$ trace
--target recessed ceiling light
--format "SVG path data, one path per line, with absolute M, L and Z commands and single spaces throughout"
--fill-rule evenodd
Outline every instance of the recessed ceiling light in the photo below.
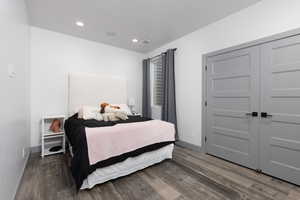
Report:
M 84 25 L 85 24 L 81 21 L 76 21 L 76 25 L 80 27 L 83 27 Z
M 138 41 L 139 40 L 135 38 L 133 39 L 132 40 L 133 43 L 137 43 Z

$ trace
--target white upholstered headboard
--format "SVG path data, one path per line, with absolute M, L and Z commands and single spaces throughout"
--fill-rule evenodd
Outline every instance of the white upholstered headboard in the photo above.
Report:
M 114 104 L 125 104 L 127 101 L 127 81 L 119 77 L 108 75 L 94 74 L 75 73 L 69 74 L 68 81 L 68 114 L 70 115 L 74 114 L 75 110 L 79 108 L 82 105 L 99 106 L 100 102 L 106 102 Z

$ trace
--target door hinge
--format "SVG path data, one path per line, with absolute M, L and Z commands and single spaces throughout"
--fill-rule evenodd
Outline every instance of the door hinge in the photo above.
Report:
M 205 136 L 205 144 L 207 141 L 207 136 Z
M 207 106 L 207 101 L 205 101 L 205 106 Z
M 207 71 L 207 64 L 205 67 L 205 71 Z

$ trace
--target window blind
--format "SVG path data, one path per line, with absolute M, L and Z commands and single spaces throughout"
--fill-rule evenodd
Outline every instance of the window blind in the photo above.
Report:
M 164 87 L 163 74 L 162 60 L 162 56 L 158 56 L 156 57 L 151 59 L 151 63 L 153 64 L 153 97 L 152 95 L 153 100 L 153 104 L 156 105 L 161 106 L 163 103 L 163 91 Z

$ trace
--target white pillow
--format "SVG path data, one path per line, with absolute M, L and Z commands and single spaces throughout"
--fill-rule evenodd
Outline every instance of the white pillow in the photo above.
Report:
M 120 107 L 120 111 L 125 113 L 127 115 L 132 115 L 132 113 L 130 109 L 127 104 L 112 104 L 112 106 L 119 106 Z
M 81 119 L 83 118 L 83 106 L 82 106 L 78 108 L 76 108 L 74 112 L 77 113 L 78 113 L 78 118 Z
M 100 111 L 100 108 L 91 106 L 82 106 L 81 111 L 82 109 L 82 118 L 86 120 L 91 119 L 95 119 L 99 120 L 101 115 L 99 115 Z M 80 116 L 80 115 L 81 114 L 77 115 Z M 79 112 L 80 114 L 80 111 Z
M 77 113 L 78 113 L 78 118 L 82 118 L 82 107 L 84 106 L 81 105 L 79 106 L 78 106 L 72 110 L 71 110 L 70 114 L 73 115 Z

